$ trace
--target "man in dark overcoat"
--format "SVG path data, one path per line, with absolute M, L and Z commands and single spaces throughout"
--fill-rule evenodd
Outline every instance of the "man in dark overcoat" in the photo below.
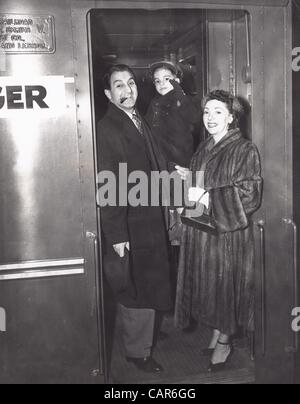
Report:
M 159 157 L 149 129 L 137 111 L 136 106 L 138 92 L 134 72 L 126 65 L 113 66 L 104 79 L 105 93 L 110 102 L 106 116 L 98 123 L 97 134 L 97 143 L 99 167 L 100 173 L 107 172 L 114 174 L 116 188 L 116 203 L 104 204 L 98 199 L 101 209 L 101 225 L 104 238 L 104 268 L 108 281 L 111 281 L 120 309 L 123 326 L 123 339 L 128 361 L 143 371 L 157 373 L 163 368 L 151 357 L 154 333 L 155 315 L 157 311 L 162 312 L 171 309 L 170 281 L 166 227 L 161 206 L 151 206 L 150 172 L 159 170 Z M 124 182 L 135 172 L 143 173 L 147 181 L 148 200 L 136 204 L 131 200 L 137 184 Z M 120 286 L 119 274 L 112 280 L 112 274 L 118 265 L 126 278 L 123 282 L 123 287 L 115 288 L 115 280 Z M 140 196 L 137 191 L 135 200 Z

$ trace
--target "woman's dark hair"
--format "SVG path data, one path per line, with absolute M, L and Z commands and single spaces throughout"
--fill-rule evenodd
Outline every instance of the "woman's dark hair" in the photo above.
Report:
M 130 74 L 131 74 L 135 81 L 136 83 L 136 78 L 135 74 L 132 69 L 128 66 L 123 64 L 120 64 L 112 66 L 104 76 L 103 79 L 103 86 L 105 90 L 111 90 L 111 79 L 112 75 L 116 72 L 127 72 Z
M 203 111 L 208 101 L 216 100 L 221 102 L 226 105 L 229 112 L 233 117 L 233 122 L 229 125 L 229 129 L 234 129 L 239 127 L 239 123 L 244 111 L 243 112 L 243 107 L 238 98 L 234 96 L 230 93 L 226 91 L 222 90 L 214 90 L 205 96 L 202 100 L 201 104 Z

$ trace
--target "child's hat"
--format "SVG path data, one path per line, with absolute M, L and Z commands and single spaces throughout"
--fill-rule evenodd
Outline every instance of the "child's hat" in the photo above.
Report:
M 154 63 L 150 65 L 150 69 L 152 76 L 153 76 L 156 70 L 160 68 L 165 68 L 171 71 L 176 77 L 181 78 L 183 73 L 182 74 L 182 70 L 179 65 L 173 63 L 173 62 L 167 60 L 163 60 Z

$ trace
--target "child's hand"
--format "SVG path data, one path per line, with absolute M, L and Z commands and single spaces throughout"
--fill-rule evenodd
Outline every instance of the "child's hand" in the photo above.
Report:
M 184 96 L 185 94 L 182 88 L 179 83 L 175 80 L 170 80 L 170 82 L 174 89 L 178 95 Z

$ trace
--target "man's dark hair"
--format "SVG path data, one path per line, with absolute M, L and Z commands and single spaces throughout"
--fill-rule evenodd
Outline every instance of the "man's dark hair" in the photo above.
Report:
M 111 90 L 111 79 L 112 75 L 116 72 L 127 72 L 130 74 L 131 74 L 135 81 L 136 83 L 136 78 L 135 74 L 132 69 L 128 66 L 123 64 L 120 64 L 112 66 L 104 76 L 103 79 L 103 86 L 105 90 Z

